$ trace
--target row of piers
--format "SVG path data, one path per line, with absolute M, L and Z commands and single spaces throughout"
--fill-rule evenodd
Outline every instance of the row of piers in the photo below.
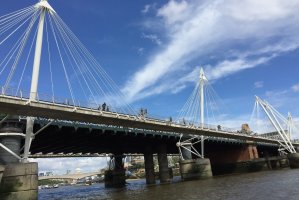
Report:
M 217 152 L 217 155 L 211 156 L 211 158 L 193 158 L 191 152 L 186 150 L 182 150 L 183 159 L 179 160 L 179 165 L 181 177 L 182 180 L 189 180 L 210 178 L 216 175 L 256 172 L 264 170 L 275 170 L 289 167 L 292 168 L 299 168 L 299 153 L 292 154 L 288 154 L 288 156 L 268 156 L 267 152 L 265 157 L 260 158 L 258 152 L 257 147 L 252 143 L 247 143 L 233 153 L 230 151 Z M 125 185 L 125 172 L 121 158 L 123 158 L 121 154 L 115 154 L 115 167 L 105 172 L 105 185 L 108 187 L 121 187 Z M 160 183 L 170 183 L 172 180 L 172 172 L 168 165 L 167 150 L 166 145 L 159 144 L 156 148 L 158 158 L 159 172 L 159 177 Z M 146 146 L 144 153 L 145 174 L 146 184 L 156 184 L 156 176 L 154 168 L 154 161 L 153 157 L 155 152 L 151 146 Z M 118 166 L 122 166 L 122 168 L 116 167 Z
M 124 186 L 126 182 L 125 171 L 123 163 L 123 155 L 119 153 L 114 153 L 114 155 L 112 158 L 113 162 L 113 166 L 108 168 L 110 169 L 105 172 L 105 186 L 108 187 L 120 187 Z M 159 174 L 159 176 L 160 183 L 167 183 L 171 182 L 172 178 L 171 172 L 168 166 L 167 150 L 166 145 L 162 144 L 160 144 L 157 149 L 158 151 Z M 156 182 L 156 177 L 154 167 L 154 162 L 153 157 L 154 153 L 153 149 L 149 146 L 147 146 L 144 153 L 145 171 L 146 183 L 149 184 L 155 184 Z

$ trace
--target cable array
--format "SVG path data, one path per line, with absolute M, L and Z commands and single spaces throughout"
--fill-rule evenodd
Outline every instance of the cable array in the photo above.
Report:
M 259 103 L 259 98 L 257 97 L 251 117 L 250 121 L 252 125 L 251 126 L 252 130 L 257 134 L 263 135 L 269 137 L 274 137 L 281 138 L 279 137 L 277 128 L 279 128 L 284 131 L 285 131 L 289 138 L 290 139 L 299 139 L 299 130 L 296 126 L 290 113 L 289 112 L 288 117 L 283 116 L 281 113 L 270 104 L 268 102 L 260 100 L 263 104 Z M 273 121 L 273 122 L 270 121 L 268 116 L 262 107 L 263 106 L 264 106 L 269 114 Z
M 108 75 L 92 54 L 82 43 L 56 12 L 46 12 L 44 23 L 45 25 L 43 36 L 43 44 L 40 68 L 39 84 L 38 91 L 38 97 L 48 101 L 64 103 L 74 106 L 96 108 L 107 111 L 119 112 L 129 114 L 136 114 L 131 106 L 127 103 L 125 97 L 112 79 Z M 10 88 L 16 88 L 14 92 L 17 95 L 22 90 L 30 91 L 30 80 L 32 69 L 28 66 L 33 66 L 34 51 L 32 49 L 36 39 L 38 24 L 38 20 L 44 7 L 34 5 L 11 13 L 0 17 L 0 84 L 7 90 Z M 59 97 L 61 97 L 67 100 L 60 100 Z M 41 94 L 46 93 L 46 97 Z
M 221 116 L 224 116 L 223 112 L 226 111 L 226 108 L 216 92 L 213 88 L 210 82 L 206 79 L 203 84 L 204 96 L 204 126 L 210 129 L 211 124 L 218 125 L 222 124 Z M 201 126 L 200 112 L 201 114 L 201 88 L 200 90 L 201 84 L 199 79 L 196 84 L 191 94 L 188 98 L 186 102 L 183 106 L 178 115 L 177 120 L 181 123 L 188 125 Z

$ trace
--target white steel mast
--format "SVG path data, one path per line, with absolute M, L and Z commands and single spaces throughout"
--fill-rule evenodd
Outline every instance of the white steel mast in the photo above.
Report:
M 205 81 L 207 81 L 207 79 L 204 73 L 204 71 L 202 67 L 200 70 L 200 120 L 202 130 L 204 127 L 204 89 Z M 201 136 L 201 152 L 203 159 L 204 157 L 204 136 Z
M 42 49 L 44 23 L 46 12 L 48 12 L 52 14 L 55 13 L 54 9 L 50 6 L 47 0 L 40 0 L 40 2 L 35 5 L 36 9 L 40 9 L 41 10 L 39 23 L 38 26 L 38 31 L 36 41 L 34 60 L 32 74 L 31 86 L 30 91 L 30 96 L 29 101 L 36 101 L 37 96 L 37 92 L 39 73 L 41 57 Z M 33 133 L 34 118 L 32 117 L 27 117 L 26 129 L 26 133 L 24 151 L 23 162 L 27 162 L 28 157 L 32 139 Z

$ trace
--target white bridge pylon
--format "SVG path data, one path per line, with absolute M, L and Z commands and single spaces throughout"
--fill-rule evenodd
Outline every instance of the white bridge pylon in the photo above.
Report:
M 291 115 L 289 114 L 287 119 L 281 114 L 272 106 L 266 101 L 261 99 L 257 96 L 256 97 L 255 107 L 261 105 L 262 109 L 279 135 L 281 140 L 277 142 L 282 146 L 279 150 L 280 152 L 284 154 L 291 153 L 296 153 L 296 150 L 293 145 L 291 139 L 292 130 L 294 126 Z M 279 121 L 281 121 L 285 124 L 287 124 L 287 129 L 289 130 L 285 130 L 283 124 Z
M 73 107 L 75 113 L 78 107 L 87 107 L 101 112 L 136 114 L 127 101 L 128 100 L 115 83 L 109 76 L 91 53 L 60 17 L 48 2 L 48 0 L 37 0 L 38 3 L 11 13 L 0 16 L 0 75 L 1 95 L 8 94 L 28 99 L 26 105 L 43 100 L 53 104 L 59 104 Z M 37 134 L 50 125 L 53 119 L 46 126 L 34 133 L 33 126 L 36 118 L 32 116 L 28 116 L 26 126 L 26 135 L 20 135 L 25 138 L 25 143 L 18 154 L 13 153 L 10 149 L 0 143 L 0 148 L 3 148 L 19 160 L 23 162 L 28 162 L 31 144 Z M 66 101 L 60 100 L 59 93 L 63 94 Z M 8 117 L 7 115 L 0 123 L 3 123 Z M 47 93 L 51 89 L 51 94 Z
M 204 122 L 205 106 L 205 86 L 207 85 L 208 81 L 208 80 L 205 75 L 203 68 L 201 68 L 200 71 L 199 77 L 199 81 L 189 99 L 185 105 L 187 111 L 184 111 L 184 107 L 182 113 L 185 112 L 187 113 L 183 114 L 179 114 L 182 115 L 179 117 L 183 117 L 183 121 L 185 121 L 184 115 L 188 118 L 193 118 L 190 120 L 194 123 L 199 122 L 199 126 L 202 129 L 204 129 L 204 125 L 205 121 Z M 186 151 L 200 158 L 204 158 L 204 140 L 207 138 L 203 136 L 194 136 L 188 139 L 183 138 L 183 135 L 181 134 L 179 142 L 176 144 L 179 149 L 181 159 L 183 160 L 185 159 L 183 155 L 182 151 Z M 201 148 L 200 153 L 198 152 L 194 146 L 194 145 L 198 143 L 201 143 Z M 200 110 L 199 114 L 199 121 L 198 120 L 198 109 Z M 189 114 L 191 116 L 188 116 L 188 112 Z

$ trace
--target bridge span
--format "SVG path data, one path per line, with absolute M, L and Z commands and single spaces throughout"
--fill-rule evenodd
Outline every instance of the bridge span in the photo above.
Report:
M 228 138 L 256 142 L 276 144 L 279 145 L 279 140 L 270 138 L 263 137 L 256 135 L 251 135 L 235 132 L 222 130 L 212 129 L 205 127 L 204 128 L 181 124 L 153 118 L 139 118 L 138 116 L 112 112 L 107 112 L 94 109 L 73 106 L 53 103 L 40 100 L 41 101 L 31 101 L 27 98 L 3 95 L 0 95 L 0 110 L 4 113 L 12 115 L 17 115 L 39 117 L 54 119 L 74 121 L 98 124 L 102 124 L 116 126 L 150 130 L 180 134 L 195 135 L 201 135 L 213 137 Z
M 156 183 L 154 164 L 154 153 L 158 158 L 160 183 L 170 183 L 172 178 L 168 163 L 168 154 L 180 154 L 179 164 L 181 176 L 183 180 L 197 179 L 210 177 L 216 174 L 247 172 L 284 167 L 299 168 L 299 155 L 297 151 L 299 144 L 291 140 L 290 133 L 291 125 L 287 133 L 279 121 L 289 122 L 266 102 L 258 98 L 256 105 L 260 105 L 277 131 L 280 137 L 269 137 L 212 126 L 205 126 L 205 90 L 208 80 L 201 68 L 198 83 L 184 106 L 186 113 L 182 113 L 183 119 L 190 116 L 184 114 L 193 113 L 192 124 L 182 123 L 120 112 L 108 111 L 108 109 L 98 109 L 77 105 L 76 100 L 79 96 L 93 97 L 94 102 L 98 103 L 98 97 L 115 97 L 122 101 L 124 97 L 96 60 L 67 26 L 50 5 L 47 0 L 40 0 L 37 4 L 0 17 L 3 39 L 0 44 L 10 39 L 12 49 L 7 48 L 7 54 L 3 52 L 4 65 L 2 72 L 6 66 L 12 64 L 4 74 L 8 73 L 0 94 L 0 113 L 6 115 L 0 122 L 0 199 L 8 196 L 12 199 L 37 199 L 37 177 L 38 167 L 37 163 L 28 163 L 28 155 L 94 155 L 104 153 L 111 153 L 111 164 L 105 174 L 105 186 L 110 187 L 119 187 L 125 185 L 125 170 L 123 160 L 126 153 L 138 153 L 144 155 L 146 178 L 147 185 Z M 62 66 L 72 102 L 60 103 L 54 101 L 54 86 L 51 67 L 51 81 L 43 84 L 51 84 L 53 100 L 43 99 L 38 93 L 38 85 L 41 66 L 51 65 L 53 56 L 50 56 L 48 34 L 52 32 L 47 30 L 48 57 L 49 62 L 42 58 L 44 24 L 52 30 L 55 43 L 55 50 L 60 62 L 52 62 Z M 30 93 L 23 93 L 20 88 L 29 57 L 33 59 Z M 34 57 L 30 56 L 31 48 L 28 55 L 23 55 L 27 40 L 30 36 L 33 27 L 37 27 L 37 35 L 32 37 L 36 42 Z M 76 77 L 75 81 L 70 81 L 70 71 L 66 70 L 66 64 L 74 73 L 81 72 Z M 12 36 L 19 29 L 26 30 L 16 42 Z M 9 87 L 17 83 L 18 89 L 10 94 Z M 10 116 L 25 116 L 27 120 L 10 119 Z M 22 66 L 24 72 L 15 74 L 18 65 Z M 47 124 L 38 123 L 38 117 L 48 120 Z M 22 76 L 15 82 L 11 79 L 17 74 Z M 63 43 L 64 54 L 59 50 Z M 76 80 L 83 76 L 84 81 Z M 56 32 L 60 35 L 57 41 Z M 89 124 L 86 128 L 83 123 Z M 49 19 L 51 26 L 47 25 Z M 24 25 L 29 27 L 19 28 Z M 59 88 L 62 80 L 59 80 Z M 33 25 L 38 21 L 37 26 Z

